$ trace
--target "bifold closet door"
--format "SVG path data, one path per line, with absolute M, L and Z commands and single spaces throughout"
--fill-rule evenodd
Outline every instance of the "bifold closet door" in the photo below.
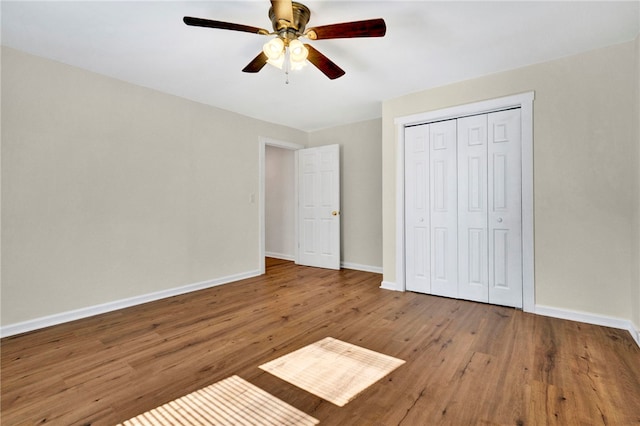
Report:
M 406 290 L 451 297 L 458 297 L 457 271 L 457 195 L 456 120 L 442 122 L 405 128 L 405 198 Z
M 419 126 L 405 128 L 405 264 L 405 282 L 406 290 L 424 293 L 431 293 L 430 276 L 430 216 L 429 189 L 429 124 Z
M 457 194 L 458 180 L 456 151 L 457 147 L 457 136 L 456 119 L 429 124 L 429 131 L 430 148 L 429 153 L 429 165 L 430 183 L 429 187 L 430 201 L 430 255 L 431 277 L 431 294 L 449 297 L 458 297 L 458 259 Z
M 483 302 L 489 302 L 489 278 L 488 241 L 487 237 L 488 227 L 488 206 L 487 139 L 488 135 L 487 126 L 487 114 L 462 118 L 457 120 L 458 130 L 458 165 L 459 175 L 458 208 L 459 261 L 458 265 L 459 277 L 459 297 L 464 299 Z
M 489 243 L 488 247 L 489 265 L 489 303 L 522 308 L 522 230 L 521 169 L 521 109 L 512 109 L 488 114 L 488 233 Z
M 405 128 L 405 218 L 406 290 L 522 308 L 521 175 L 521 148 L 520 109 L 513 109 Z
M 521 150 L 520 109 L 514 109 L 483 115 L 472 116 L 458 119 L 458 156 L 459 184 L 458 188 L 459 282 L 459 298 L 522 308 L 522 253 L 521 230 Z

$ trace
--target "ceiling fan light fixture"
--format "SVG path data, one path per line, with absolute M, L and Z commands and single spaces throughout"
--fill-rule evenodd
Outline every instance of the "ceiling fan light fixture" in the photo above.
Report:
M 262 35 L 277 35 L 272 39 L 263 45 L 263 50 L 241 71 L 249 73 L 257 73 L 268 63 L 284 70 L 287 75 L 292 70 L 302 69 L 308 62 L 317 68 L 331 80 L 344 76 L 345 71 L 311 45 L 300 42 L 297 38 L 302 37 L 312 40 L 376 37 L 383 37 L 386 33 L 386 24 L 382 18 L 364 20 L 339 23 L 306 28 L 311 15 L 309 8 L 302 4 L 291 0 L 270 0 L 271 6 L 268 13 L 273 27 L 273 32 L 257 27 L 208 19 L 184 16 L 183 21 L 186 25 L 244 32 Z
M 270 61 L 277 61 L 284 56 L 284 48 L 285 50 L 284 42 L 281 38 L 277 37 L 263 44 L 263 51 L 269 60 Z
M 308 54 L 308 50 L 300 40 L 297 39 L 290 41 L 289 46 L 290 56 L 292 62 L 304 62 L 307 58 Z

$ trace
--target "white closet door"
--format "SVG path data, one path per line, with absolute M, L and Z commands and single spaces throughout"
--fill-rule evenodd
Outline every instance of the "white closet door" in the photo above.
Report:
M 429 146 L 429 124 L 419 126 L 405 128 L 405 243 L 406 247 L 405 284 L 407 290 L 425 293 L 431 293 L 430 274 L 430 240 L 429 186 L 428 154 Z
M 430 144 L 430 156 L 429 160 L 430 178 L 430 234 L 431 294 L 450 297 L 458 297 L 458 264 L 457 257 L 458 245 L 457 212 L 457 190 L 456 119 L 430 124 L 429 136 Z
M 520 109 L 514 109 L 488 114 L 488 164 L 489 212 L 488 216 L 489 248 L 489 303 L 522 308 L 522 247 L 521 224 L 521 126 Z
M 521 163 L 520 109 L 514 109 L 405 128 L 405 186 L 406 290 L 522 308 Z
M 488 225 L 487 206 L 488 199 L 487 168 L 487 115 L 477 115 L 458 119 L 458 167 L 459 171 L 458 212 L 459 260 L 458 268 L 459 280 L 459 298 L 483 302 L 489 302 L 488 277 L 488 252 L 487 229 Z

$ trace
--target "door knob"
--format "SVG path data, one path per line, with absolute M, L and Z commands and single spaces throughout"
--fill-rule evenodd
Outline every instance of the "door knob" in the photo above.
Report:
M 504 220 L 500 217 L 498 219 L 497 217 L 497 222 L 500 223 Z
M 335 211 L 335 210 L 331 212 L 332 216 L 336 216 L 339 215 L 339 211 Z

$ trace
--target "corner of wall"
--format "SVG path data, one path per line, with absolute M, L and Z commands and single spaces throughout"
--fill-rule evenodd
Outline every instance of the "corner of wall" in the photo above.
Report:
M 633 112 L 636 122 L 635 133 L 635 138 L 637 142 L 635 145 L 636 152 L 635 153 L 637 159 L 636 164 L 635 199 L 634 207 L 635 209 L 633 216 L 634 223 L 635 243 L 633 248 L 636 265 L 633 271 L 631 295 L 632 297 L 632 322 L 635 328 L 636 334 L 636 341 L 640 344 L 640 309 L 640 118 L 640 85 L 640 77 L 635 82 L 635 109 Z M 640 76 L 640 33 L 635 40 L 635 75 Z
M 404 291 L 397 283 L 389 281 L 382 281 L 380 287 L 381 289 L 393 291 L 398 291 L 402 292 Z
M 2 161 L 2 150 L 0 147 L 0 299 L 1 301 L 2 287 L 2 228 L 2 197 L 1 193 L 2 183 L 2 169 L 1 165 Z M 0 93 L 2 86 L 1 82 L 2 80 L 2 51 L 5 47 L 0 46 Z M 2 110 L 1 106 L 2 102 L 0 102 L 0 145 L 1 147 L 2 135 Z M 0 302 L 0 328 L 2 325 L 2 307 Z

